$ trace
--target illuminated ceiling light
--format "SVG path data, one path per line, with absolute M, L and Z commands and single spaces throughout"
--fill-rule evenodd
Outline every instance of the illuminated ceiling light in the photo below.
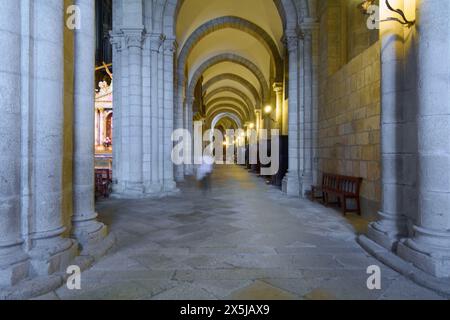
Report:
M 272 106 L 268 105 L 264 108 L 264 110 L 265 114 L 269 114 L 272 113 Z
M 255 124 L 254 123 L 250 123 L 249 126 L 250 129 L 254 129 L 255 128 Z
M 403 25 L 405 25 L 409 28 L 411 28 L 417 22 L 414 20 L 408 20 L 404 12 L 400 9 L 394 9 L 390 3 L 389 0 L 385 0 L 386 5 L 388 9 L 389 10 L 397 14 L 401 17 L 401 19 L 396 17 L 388 17 L 384 20 L 379 21 L 379 22 L 383 22 L 392 21 L 398 22 Z M 373 8 L 375 5 L 376 0 L 365 0 L 357 6 L 359 10 L 360 10 L 362 14 L 370 16 L 374 15 L 375 11 Z

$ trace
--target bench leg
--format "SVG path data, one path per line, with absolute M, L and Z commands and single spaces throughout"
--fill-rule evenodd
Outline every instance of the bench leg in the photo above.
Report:
M 343 215 L 346 216 L 347 210 L 347 200 L 345 196 L 342 196 L 341 201 L 342 208 L 343 212 Z
M 357 207 L 357 211 L 358 215 L 362 216 L 361 210 L 360 199 L 358 196 L 356 199 Z

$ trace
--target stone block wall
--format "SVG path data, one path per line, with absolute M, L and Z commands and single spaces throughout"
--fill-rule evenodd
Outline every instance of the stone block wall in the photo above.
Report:
M 363 211 L 363 215 L 372 215 L 378 210 L 381 196 L 380 177 L 381 172 L 380 161 L 380 42 L 375 43 L 336 72 L 329 76 L 322 76 L 319 97 L 320 104 L 319 111 L 319 121 L 318 152 L 317 157 L 319 173 L 326 172 L 360 177 L 364 178 L 361 192 Z M 322 75 L 328 74 L 328 70 L 321 70 Z

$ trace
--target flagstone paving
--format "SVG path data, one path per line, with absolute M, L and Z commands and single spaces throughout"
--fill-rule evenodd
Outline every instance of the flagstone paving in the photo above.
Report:
M 181 193 L 168 198 L 125 201 L 121 200 L 107 200 L 98 204 L 100 219 L 106 223 L 117 238 L 117 244 L 107 256 L 82 274 L 82 289 L 73 291 L 63 287 L 39 299 L 194 299 L 279 299 L 286 300 L 309 299 L 442 299 L 439 295 L 412 282 L 368 255 L 355 241 L 358 231 L 364 230 L 366 221 L 358 217 L 344 218 L 338 211 L 300 199 L 288 198 L 277 189 L 266 185 L 263 180 L 249 173 L 240 166 L 217 167 L 212 180 L 213 187 L 210 194 L 204 195 L 192 179 L 180 185 Z M 367 285 L 367 268 L 372 265 L 379 265 L 382 271 L 381 290 L 368 290 Z

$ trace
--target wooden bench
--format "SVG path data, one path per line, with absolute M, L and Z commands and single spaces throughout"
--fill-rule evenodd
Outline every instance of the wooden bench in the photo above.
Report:
M 360 194 L 360 190 L 363 178 L 361 178 L 325 173 L 322 178 L 322 182 L 321 186 L 312 186 L 312 200 L 322 199 L 322 200 L 327 207 L 330 203 L 330 196 L 335 196 L 342 209 L 344 215 L 349 212 L 355 212 L 361 216 Z M 355 200 L 356 204 L 356 209 L 349 209 L 347 205 L 347 200 Z M 321 192 L 321 196 L 316 196 L 317 192 Z

